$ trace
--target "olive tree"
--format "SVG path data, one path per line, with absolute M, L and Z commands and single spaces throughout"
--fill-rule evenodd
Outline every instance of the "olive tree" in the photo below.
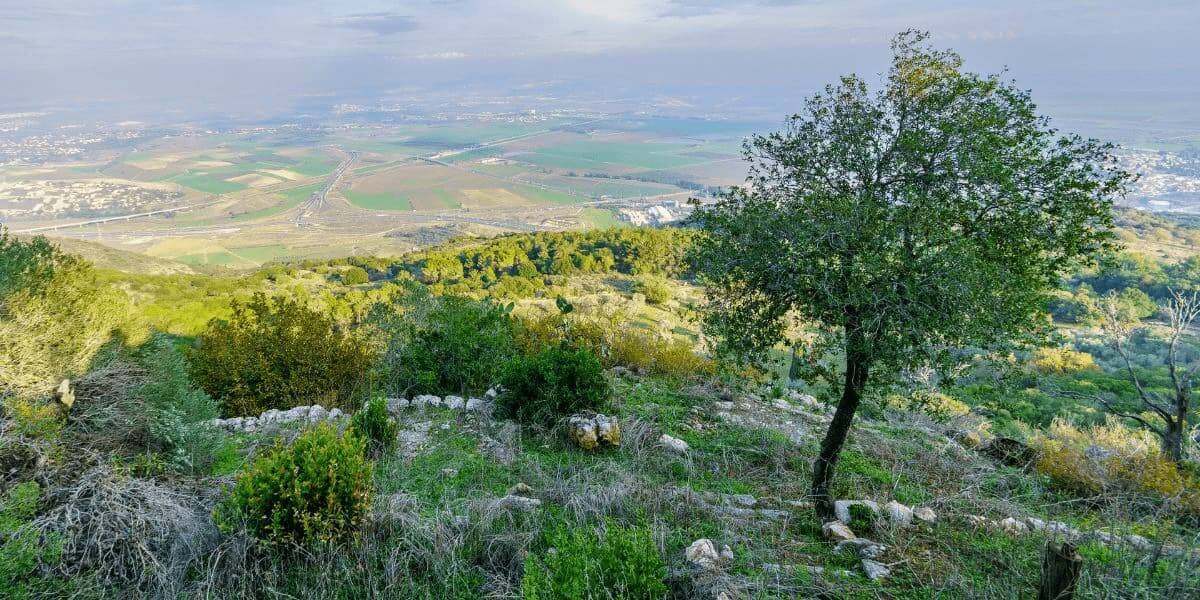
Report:
M 842 361 L 835 385 L 841 398 L 813 466 L 812 493 L 822 519 L 833 514 L 829 488 L 836 462 L 861 399 L 871 382 L 946 356 L 952 347 L 988 347 L 1033 333 L 1042 322 L 1048 296 L 1066 269 L 1113 245 L 1112 204 L 1124 191 L 1130 175 L 1117 168 L 1108 144 L 1058 132 L 1037 111 L 1028 92 L 997 76 L 965 72 L 958 54 L 929 47 L 926 33 L 909 31 L 893 39 L 893 61 L 877 92 L 858 76 L 845 76 L 807 100 L 803 110 L 787 120 L 785 131 L 749 138 L 744 151 L 751 168 L 746 185 L 731 189 L 710 206 L 697 208 L 693 218 L 700 231 L 690 258 L 710 297 L 705 326 L 726 352 L 745 357 L 759 356 L 784 341 L 793 319 L 812 324 L 836 339 Z

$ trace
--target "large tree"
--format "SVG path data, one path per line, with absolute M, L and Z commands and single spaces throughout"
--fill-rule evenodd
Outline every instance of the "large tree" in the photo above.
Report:
M 793 318 L 818 326 L 838 340 L 844 367 L 839 377 L 840 401 L 814 464 L 812 493 L 822 519 L 833 515 L 829 487 L 837 458 L 868 383 L 925 363 L 948 349 L 967 345 L 989 347 L 1033 331 L 1042 322 L 1048 295 L 1067 268 L 1113 244 L 1111 205 L 1124 191 L 1129 175 L 1116 167 L 1110 145 L 1055 131 L 1037 111 L 1029 93 L 996 75 L 984 76 L 963 71 L 961 58 L 955 52 L 932 49 L 925 33 L 909 31 L 893 39 L 894 60 L 879 90 L 872 92 L 858 76 L 847 76 L 808 99 L 802 112 L 790 117 L 783 132 L 751 137 L 744 147 L 751 171 L 745 186 L 731 189 L 713 205 L 698 209 L 693 218 L 700 230 L 691 258 L 710 295 L 706 326 L 726 351 L 753 357 L 784 341 Z

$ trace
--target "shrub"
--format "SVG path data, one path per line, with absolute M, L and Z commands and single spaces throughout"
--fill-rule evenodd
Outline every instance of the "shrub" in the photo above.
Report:
M 406 312 L 386 315 L 378 323 L 386 333 L 389 341 L 385 364 L 388 390 L 398 394 L 455 393 L 462 395 L 481 392 L 496 383 L 509 357 L 516 353 L 510 307 L 459 297 L 431 297 L 417 291 L 408 300 L 409 306 Z
M 654 304 L 662 304 L 668 302 L 672 297 L 672 290 L 666 281 L 660 278 L 654 277 L 644 277 L 635 282 L 633 289 L 634 292 L 643 294 L 647 302 Z
M 373 454 L 379 454 L 394 447 L 399 426 L 389 417 L 386 400 L 382 398 L 376 398 L 371 400 L 352 416 L 350 428 L 352 432 L 366 442 L 368 451 Z
M 1152 435 L 1146 431 L 1134 431 L 1111 419 L 1106 424 L 1080 429 L 1060 420 L 1055 420 L 1049 429 L 1032 440 L 1032 445 L 1040 453 L 1034 467 L 1060 486 L 1080 495 L 1095 496 L 1117 492 L 1176 503 L 1187 512 L 1200 515 L 1200 482 L 1191 474 L 1181 469 L 1164 455 Z
M 298 300 L 281 297 L 269 298 L 259 292 L 246 302 L 234 301 L 232 316 L 227 320 L 212 320 L 191 357 L 192 376 L 207 392 L 222 400 L 225 413 L 231 415 L 253 415 L 273 408 L 280 409 L 313 403 L 346 408 L 356 392 L 362 388 L 375 355 L 364 340 L 339 326 L 332 315 L 308 308 Z
M 1034 353 L 1032 359 L 1032 366 L 1038 373 L 1051 375 L 1062 374 L 1068 374 L 1083 371 L 1095 371 L 1099 370 L 1092 355 L 1088 353 L 1065 348 L 1038 348 Z
M 326 423 L 304 432 L 289 446 L 279 441 L 239 476 L 231 494 L 218 509 L 217 521 L 227 532 L 240 523 L 255 537 L 275 543 L 300 543 L 336 541 L 352 536 L 364 521 L 371 503 L 372 485 L 372 464 L 364 458 L 365 441 L 354 434 L 340 435 L 334 425 Z
M 601 366 L 595 355 L 585 349 L 570 349 L 564 346 L 548 348 L 534 355 L 514 360 L 506 371 L 502 380 L 504 391 L 498 400 L 498 407 L 503 415 L 524 423 L 551 426 L 560 418 L 585 410 L 599 410 L 608 399 L 610 391 Z
M 639 528 L 625 528 L 609 524 L 600 536 L 594 530 L 560 527 L 553 531 L 548 540 L 555 552 L 548 552 L 539 557 L 531 556 L 526 559 L 522 584 L 522 597 L 526 600 L 550 600 L 604 597 L 632 600 L 664 598 L 668 591 L 664 581 L 667 574 L 666 566 L 655 545 L 650 532 Z
M 143 352 L 141 361 L 147 371 L 148 379 L 136 392 L 150 414 L 150 436 L 159 449 L 165 453 L 176 468 L 195 474 L 208 472 L 225 440 L 220 430 L 209 423 L 220 415 L 218 404 L 202 390 L 195 386 L 188 374 L 187 360 L 167 336 L 157 335 L 149 343 Z
M 12 487 L 0 501 L 0 597 L 16 599 L 30 598 L 37 594 L 49 592 L 51 581 L 37 576 L 40 565 L 56 563 L 60 559 L 62 547 L 61 540 L 54 536 L 44 539 L 31 524 L 40 495 L 40 487 L 35 482 L 26 482 Z
M 367 271 L 360 267 L 354 266 L 342 272 L 340 277 L 342 282 L 347 285 L 356 285 L 368 283 L 370 279 Z
M 0 394 L 37 395 L 48 393 L 63 378 L 84 372 L 101 347 L 110 339 L 114 330 L 124 319 L 126 305 L 121 292 L 109 286 L 99 284 L 90 264 L 76 257 L 62 253 L 56 246 L 39 237 L 26 242 L 12 238 L 0 227 Z
M 970 412 L 970 407 L 964 403 L 944 393 L 933 390 L 918 390 L 906 396 L 902 395 L 889 395 L 885 400 L 887 405 L 892 408 L 923 413 L 938 422 L 945 422 L 957 417 L 964 416 Z

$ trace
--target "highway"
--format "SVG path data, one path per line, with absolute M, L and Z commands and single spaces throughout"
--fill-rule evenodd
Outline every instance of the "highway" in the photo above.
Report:
M 326 206 L 326 197 L 330 191 L 334 189 L 346 172 L 359 157 L 360 153 L 352 150 L 346 160 L 342 161 L 330 175 L 321 189 L 313 193 L 304 203 L 299 206 L 295 222 L 298 227 L 311 226 L 313 217 Z

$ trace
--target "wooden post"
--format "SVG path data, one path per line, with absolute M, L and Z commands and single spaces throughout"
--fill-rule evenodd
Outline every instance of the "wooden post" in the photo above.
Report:
M 1078 581 L 1081 575 L 1083 559 L 1076 551 L 1076 547 L 1071 542 L 1063 542 L 1061 545 L 1048 541 L 1043 558 L 1041 576 L 1039 587 L 1038 600 L 1072 600 L 1075 594 Z

